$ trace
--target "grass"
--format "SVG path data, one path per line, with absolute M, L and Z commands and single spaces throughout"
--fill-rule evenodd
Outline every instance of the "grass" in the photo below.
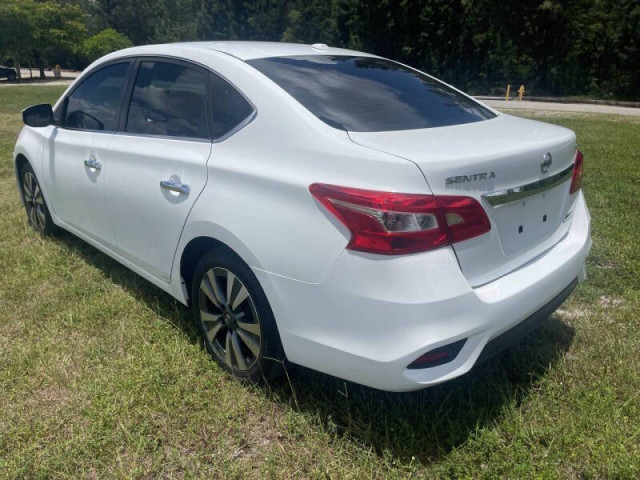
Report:
M 15 136 L 20 128 L 19 110 L 30 104 L 54 101 L 64 88 L 48 86 L 0 87 L 0 441 L 0 478 L 144 478 L 148 477 L 189 478 L 362 478 L 451 477 L 636 478 L 640 476 L 640 215 L 640 122 L 629 118 L 564 114 L 535 116 L 576 130 L 586 160 L 584 188 L 592 213 L 594 246 L 588 264 L 588 279 L 544 326 L 521 343 L 464 377 L 441 386 L 411 394 L 382 393 L 297 367 L 290 372 L 292 378 L 261 388 L 244 386 L 224 374 L 208 357 L 195 334 L 189 310 L 104 255 L 68 234 L 53 238 L 40 238 L 28 225 L 16 189 L 11 159 Z

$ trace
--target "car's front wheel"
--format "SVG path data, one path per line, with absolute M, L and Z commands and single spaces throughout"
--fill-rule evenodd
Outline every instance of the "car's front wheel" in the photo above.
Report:
M 33 170 L 29 164 L 25 164 L 20 173 L 20 183 L 25 207 L 29 221 L 35 230 L 45 235 L 54 233 L 56 228 L 50 214 L 40 186 Z
M 213 357 L 223 368 L 237 377 L 255 382 L 262 378 L 271 379 L 283 371 L 285 358 L 273 314 L 265 294 L 251 269 L 238 257 L 228 249 L 221 247 L 206 254 L 199 262 L 195 270 L 192 285 L 192 303 L 194 314 L 207 349 Z
M 11 82 L 15 81 L 17 77 L 15 72 L 8 72 L 7 75 L 7 80 Z

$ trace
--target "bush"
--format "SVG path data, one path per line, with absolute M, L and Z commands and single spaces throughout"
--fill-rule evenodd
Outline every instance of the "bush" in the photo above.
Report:
M 133 46 L 128 37 L 118 32 L 114 29 L 108 28 L 83 41 L 81 49 L 82 54 L 87 64 L 88 64 L 105 55 L 114 51 Z

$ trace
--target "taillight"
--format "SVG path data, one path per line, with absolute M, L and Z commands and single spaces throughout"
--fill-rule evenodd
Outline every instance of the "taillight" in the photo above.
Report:
M 484 234 L 490 230 L 490 222 L 482 206 L 474 199 L 470 197 L 460 196 L 436 196 L 437 201 L 440 203 L 445 212 L 446 224 L 450 241 L 454 243 L 469 239 Z
M 583 166 L 584 158 L 582 153 L 577 149 L 574 163 L 574 167 L 571 185 L 570 190 L 570 194 L 577 192 L 581 188 L 583 171 Z
M 471 197 L 409 194 L 376 191 L 322 184 L 312 184 L 309 188 L 311 193 L 351 231 L 351 239 L 347 247 L 348 249 L 390 255 L 411 253 L 429 250 L 477 236 L 490 231 L 490 222 L 485 212 L 478 202 Z

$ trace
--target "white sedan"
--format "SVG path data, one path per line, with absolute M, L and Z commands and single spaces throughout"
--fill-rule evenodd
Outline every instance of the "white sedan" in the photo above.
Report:
M 31 225 L 44 234 L 63 227 L 191 307 L 209 353 L 230 373 L 252 380 L 276 375 L 288 361 L 380 389 L 402 391 L 418 389 L 457 377 L 534 328 L 557 308 L 585 276 L 585 260 L 591 247 L 590 218 L 581 188 L 583 161 L 572 130 L 501 114 L 437 79 L 397 62 L 359 52 L 314 45 L 249 42 L 204 42 L 136 47 L 109 54 L 89 66 L 54 105 L 36 105 L 22 112 L 25 124 L 14 150 L 16 177 Z

